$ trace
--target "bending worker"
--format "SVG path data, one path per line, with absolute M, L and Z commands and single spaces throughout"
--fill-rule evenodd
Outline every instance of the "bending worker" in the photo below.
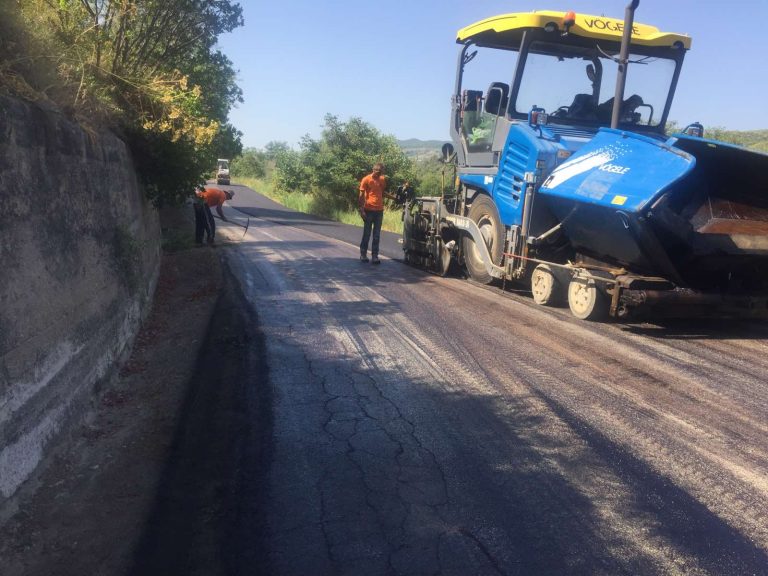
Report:
M 365 263 L 369 262 L 367 255 L 369 239 L 373 230 L 371 250 L 371 264 L 380 264 L 378 254 L 384 206 L 383 201 L 384 197 L 395 200 L 395 196 L 387 192 L 389 181 L 388 177 L 384 175 L 384 164 L 376 163 L 371 174 L 364 176 L 360 183 L 358 200 L 359 212 L 364 222 L 362 240 L 360 246 L 360 261 Z
M 215 222 L 211 209 L 214 206 L 218 215 L 223 221 L 228 221 L 223 212 L 222 208 L 225 201 L 233 198 L 234 192 L 224 190 L 217 188 L 209 188 L 207 189 L 199 185 L 195 193 L 200 200 L 195 206 L 196 224 L 196 242 L 201 245 L 204 232 L 207 236 L 207 242 L 213 245 L 215 234 Z

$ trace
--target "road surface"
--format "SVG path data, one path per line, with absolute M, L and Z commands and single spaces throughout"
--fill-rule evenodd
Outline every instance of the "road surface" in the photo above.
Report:
M 235 196 L 229 214 L 251 215 L 249 233 L 226 255 L 235 277 L 255 313 L 264 344 L 265 382 L 249 393 L 269 402 L 269 431 L 262 439 L 267 456 L 240 508 L 236 564 L 261 573 L 281 575 L 474 574 L 768 574 L 768 329 L 761 323 L 596 324 L 575 320 L 566 309 L 538 308 L 526 294 L 481 287 L 459 278 L 440 278 L 403 265 L 395 235 L 385 235 L 381 267 L 358 262 L 359 229 L 292 213 L 239 186 Z

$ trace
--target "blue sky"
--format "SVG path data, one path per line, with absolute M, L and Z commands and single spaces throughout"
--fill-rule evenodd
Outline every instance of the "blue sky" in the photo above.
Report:
M 243 142 L 246 147 L 263 147 L 268 141 L 283 141 L 295 147 L 305 133 L 318 138 L 326 112 L 345 120 L 355 115 L 399 139 L 414 138 L 448 140 L 449 108 L 459 46 L 454 42 L 457 29 L 495 14 L 536 10 L 571 10 L 622 19 L 628 0 L 393 0 L 378 2 L 363 0 L 241 0 L 246 26 L 219 38 L 219 48 L 233 60 L 245 101 L 230 113 L 231 122 L 244 133 Z M 768 128 L 768 0 L 641 0 L 635 20 L 667 31 L 691 34 L 694 43 L 686 58 L 670 117 L 683 125 L 697 120 L 706 125 L 742 130 Z

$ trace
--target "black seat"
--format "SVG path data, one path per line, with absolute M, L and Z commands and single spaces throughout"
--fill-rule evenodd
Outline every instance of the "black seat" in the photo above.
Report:
M 594 119 L 597 111 L 593 96 L 589 94 L 576 94 L 572 103 L 568 109 L 568 114 L 566 115 L 570 118 L 585 119 Z
M 643 100 L 639 95 L 635 94 L 622 101 L 619 123 L 635 123 L 639 122 L 639 114 L 634 111 L 637 107 L 643 105 Z M 615 98 L 611 97 L 597 107 L 597 114 L 599 122 L 610 123 L 612 119 L 612 114 L 614 99 Z
M 492 82 L 489 87 L 486 94 L 485 108 L 485 112 L 495 115 L 500 115 L 506 112 L 508 101 L 509 87 L 507 84 L 499 82 Z

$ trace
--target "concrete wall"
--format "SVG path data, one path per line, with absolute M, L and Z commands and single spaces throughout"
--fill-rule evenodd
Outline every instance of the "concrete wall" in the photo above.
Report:
M 0 501 L 7 499 L 34 470 L 55 438 L 81 419 L 99 384 L 113 374 L 116 361 L 127 351 L 150 303 L 160 267 L 160 229 L 156 211 L 143 198 L 126 144 L 110 133 L 96 133 L 82 128 L 58 114 L 16 100 L 0 97 Z

